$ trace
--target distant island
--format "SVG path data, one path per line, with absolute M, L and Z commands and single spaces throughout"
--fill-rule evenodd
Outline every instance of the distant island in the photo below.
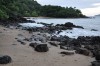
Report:
M 77 7 L 65 7 L 57 6 L 49 5 L 45 5 L 43 6 L 36 1 L 34 0 L 6 0 L 8 1 L 4 0 L 0 0 L 0 19 L 8 19 L 10 17 L 20 16 L 23 17 L 39 17 L 40 16 L 47 17 L 62 18 L 86 18 L 86 16 L 82 14 L 82 12 L 78 9 L 75 8 Z

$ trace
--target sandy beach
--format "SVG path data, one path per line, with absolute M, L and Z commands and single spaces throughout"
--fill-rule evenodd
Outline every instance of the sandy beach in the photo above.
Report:
M 0 55 L 7 55 L 11 56 L 12 60 L 12 62 L 8 64 L 0 65 L 1 66 L 41 66 L 39 65 L 46 66 L 90 66 L 92 61 L 94 61 L 94 58 L 91 57 L 78 54 L 71 55 L 69 56 L 70 55 L 66 56 L 68 55 L 62 56 L 64 55 L 58 54 L 62 51 L 67 51 L 65 50 L 59 49 L 59 47 L 55 47 L 50 45 L 49 50 L 48 52 L 38 52 L 34 51 L 34 49 L 33 48 L 29 46 L 29 42 L 25 42 L 27 43 L 24 45 L 23 45 L 18 42 L 17 41 L 15 38 L 18 37 L 18 34 L 21 34 L 25 36 L 26 37 L 28 37 L 32 35 L 28 33 L 30 32 L 24 31 L 26 30 L 15 29 L 11 29 L 0 26 Z

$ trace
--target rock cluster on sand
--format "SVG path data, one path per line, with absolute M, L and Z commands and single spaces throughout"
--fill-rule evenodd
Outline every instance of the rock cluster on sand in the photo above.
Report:
M 86 55 L 90 55 L 92 52 L 93 55 L 99 57 L 96 55 L 98 55 L 96 51 L 100 50 L 100 37 L 98 36 L 93 36 L 89 37 L 89 36 L 86 37 L 82 36 L 84 37 L 81 36 L 76 39 L 69 38 L 65 36 L 59 36 L 61 37 L 53 36 L 51 37 L 51 41 L 57 41 L 61 43 L 59 44 L 61 49 L 65 49 L 68 50 L 69 49 L 76 50 L 77 53 Z
M 49 49 L 48 44 L 56 47 L 56 48 L 58 47 L 59 49 L 69 50 L 73 51 L 71 50 L 75 50 L 75 52 L 70 52 L 64 51 L 60 52 L 60 54 L 69 55 L 74 55 L 75 53 L 76 51 L 76 53 L 88 56 L 92 56 L 96 58 L 96 61 L 92 62 L 92 66 L 100 66 L 100 36 L 89 36 L 83 37 L 85 36 L 80 36 L 76 39 L 72 38 L 70 38 L 67 36 L 57 36 L 53 34 L 57 31 L 58 31 L 58 35 L 63 30 L 71 29 L 70 30 L 74 28 L 78 28 L 85 29 L 81 26 L 77 26 L 72 23 L 68 22 L 64 24 L 58 24 L 54 26 L 55 25 L 51 24 L 40 23 L 44 25 L 44 27 L 28 28 L 23 29 L 26 30 L 30 32 L 30 34 L 33 34 L 29 37 L 25 37 L 24 35 L 20 34 L 18 34 L 18 38 L 15 38 L 17 41 L 24 45 L 26 45 L 25 41 L 26 43 L 27 41 L 30 47 L 31 45 L 32 49 L 33 47 L 35 51 L 40 52 L 45 52 L 49 51 Z M 16 23 L 17 21 L 24 22 L 24 21 L 27 22 L 27 20 L 23 18 L 17 18 L 17 20 L 13 18 L 9 19 L 11 18 L 8 19 L 10 20 L 15 23 L 9 23 L 9 21 L 4 21 L 4 23 L 2 23 L 0 22 L 1 25 L 8 27 L 8 26 L 17 25 L 17 27 L 21 27 L 17 24 L 19 23 Z M 12 60 L 10 56 L 1 56 L 0 59 L 0 64 L 6 64 L 11 62 Z M 95 31 L 97 30 L 93 30 L 91 31 Z M 11 26 L 10 28 L 12 28 Z M 15 45 L 14 43 L 13 45 Z M 60 48 L 59 47 L 60 45 Z

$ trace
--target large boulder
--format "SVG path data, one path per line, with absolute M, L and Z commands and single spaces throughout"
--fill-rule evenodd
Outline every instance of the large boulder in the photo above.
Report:
M 96 51 L 95 58 L 95 59 L 100 61 L 100 51 Z
M 64 24 L 64 26 L 69 27 L 75 27 L 75 25 L 73 23 L 69 22 L 68 22 Z
M 100 66 L 100 61 L 93 61 L 92 64 L 92 66 Z
M 29 47 L 30 46 L 33 47 L 35 51 L 40 52 L 47 52 L 49 49 L 47 45 L 48 44 L 36 43 L 30 43 Z
M 6 64 L 11 62 L 12 60 L 10 56 L 6 55 L 2 56 L 0 56 L 0 64 Z

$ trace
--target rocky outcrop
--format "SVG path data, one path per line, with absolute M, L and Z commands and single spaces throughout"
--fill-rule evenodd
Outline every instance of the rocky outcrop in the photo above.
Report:
M 65 24 L 57 24 L 56 26 L 62 27 L 65 28 L 63 27 L 67 28 L 64 30 L 69 29 L 76 28 L 80 28 L 85 29 L 81 26 L 77 26 L 70 22 L 66 22 Z
M 31 20 L 27 20 L 27 19 L 20 16 L 11 16 L 13 17 L 8 17 L 10 18 L 3 20 L 4 19 L 0 19 L 0 25 L 2 25 L 8 28 L 11 26 L 13 26 L 17 28 L 19 27 L 19 23 L 35 23 L 35 21 Z

